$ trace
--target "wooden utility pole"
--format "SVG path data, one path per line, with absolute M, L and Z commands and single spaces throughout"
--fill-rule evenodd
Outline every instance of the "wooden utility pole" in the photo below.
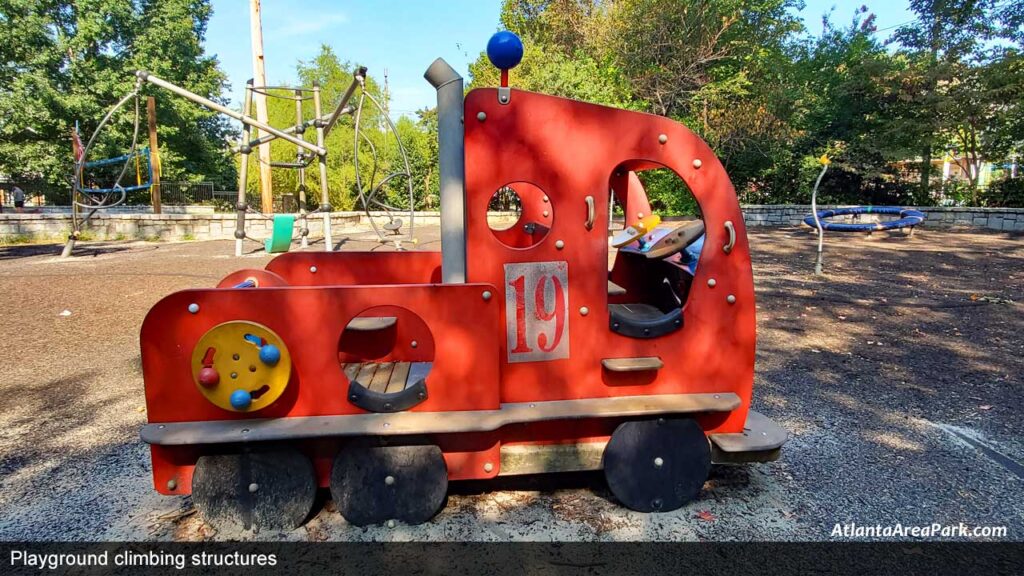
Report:
M 251 37 L 253 58 L 253 75 L 254 83 L 259 92 L 253 92 L 257 121 L 268 124 L 268 116 L 267 97 L 262 93 L 265 89 L 266 81 L 261 20 L 261 11 L 260 0 L 250 0 Z M 267 215 L 273 212 L 272 178 L 270 145 L 266 144 L 258 147 L 260 163 L 259 167 L 261 190 L 261 211 Z
M 156 109 L 155 96 L 147 96 L 147 113 L 149 140 L 150 156 L 150 168 L 152 172 L 152 181 L 150 190 L 151 194 L 151 201 L 154 214 L 159 214 L 162 212 L 161 203 L 161 191 L 160 187 L 161 167 L 158 143 Z

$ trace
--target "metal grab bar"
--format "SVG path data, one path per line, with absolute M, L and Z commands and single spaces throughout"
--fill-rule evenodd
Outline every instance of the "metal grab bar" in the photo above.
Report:
M 593 227 L 595 219 L 595 204 L 594 197 L 589 195 L 585 197 L 585 201 L 587 209 L 587 218 L 585 222 L 585 226 L 587 230 L 591 230 Z
M 726 221 L 724 225 L 729 235 L 729 239 L 727 243 L 723 248 L 723 249 L 726 254 L 730 254 L 735 245 L 736 239 L 736 234 L 734 225 L 732 221 Z

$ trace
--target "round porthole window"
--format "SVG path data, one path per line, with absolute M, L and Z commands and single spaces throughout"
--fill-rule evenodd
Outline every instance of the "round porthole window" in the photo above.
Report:
M 510 248 L 523 249 L 532 247 L 540 243 L 548 234 L 553 224 L 553 205 L 546 193 L 536 185 L 526 182 L 513 182 L 496 189 L 488 205 L 487 221 L 489 227 L 497 240 Z

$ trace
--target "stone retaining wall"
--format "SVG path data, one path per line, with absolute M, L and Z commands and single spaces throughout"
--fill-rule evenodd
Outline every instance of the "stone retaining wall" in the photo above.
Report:
M 124 212 L 101 213 L 93 216 L 82 238 L 90 240 L 115 240 L 136 239 L 159 240 L 200 240 L 233 239 L 236 226 L 236 215 L 227 213 L 188 213 L 143 214 Z M 1024 208 L 917 207 L 928 216 L 922 226 L 929 228 L 965 227 L 1004 231 L 1024 231 Z M 71 229 L 70 215 L 66 213 L 34 213 L 14 214 L 6 212 L 0 215 L 0 240 L 38 241 L 43 240 L 64 241 Z M 810 206 L 792 205 L 749 205 L 742 207 L 747 226 L 798 226 L 810 212 Z M 338 233 L 369 225 L 363 212 L 336 212 L 331 214 L 332 226 Z M 251 215 L 246 224 L 247 232 L 256 239 L 271 235 L 271 220 Z M 416 214 L 416 225 L 439 225 L 439 215 L 436 211 Z M 322 216 L 314 215 L 309 218 L 310 237 L 322 236 Z M 859 222 L 877 222 L 879 215 L 859 215 Z M 841 217 L 835 221 L 852 221 L 853 217 Z M 503 218 L 510 214 L 497 214 Z
M 83 240 L 125 240 L 132 239 L 157 240 L 204 240 L 233 239 L 236 228 L 236 214 L 212 213 L 143 214 L 123 212 L 105 212 L 93 215 L 82 235 Z M 0 214 L 0 241 L 65 241 L 72 228 L 70 213 L 8 213 Z M 331 212 L 332 230 L 335 234 L 369 226 L 365 212 Z M 251 214 L 246 220 L 246 233 L 255 238 L 267 238 L 272 232 L 272 220 Z M 323 215 L 313 214 L 307 219 L 311 237 L 322 237 Z M 439 226 L 439 212 L 416 213 L 416 225 Z M 408 227 L 408 214 L 399 216 Z M 379 227 L 385 220 L 376 219 Z
M 969 227 L 1003 231 L 1024 231 L 1024 208 L 939 207 L 916 207 L 915 209 L 925 213 L 926 219 L 920 226 L 927 228 L 940 228 Z M 744 205 L 743 209 L 746 225 L 751 226 L 792 226 L 801 225 L 804 218 L 811 214 L 811 207 L 807 205 Z M 875 214 L 861 214 L 863 215 L 837 217 L 831 220 L 838 222 L 874 222 L 895 217 Z M 819 210 L 836 208 L 838 206 L 819 206 Z

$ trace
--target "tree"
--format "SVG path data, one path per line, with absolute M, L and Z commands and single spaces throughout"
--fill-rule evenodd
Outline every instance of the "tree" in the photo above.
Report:
M 202 44 L 211 10 L 208 0 L 0 0 L 0 31 L 4 38 L 0 51 L 0 172 L 16 177 L 38 179 L 57 187 L 69 184 L 73 163 L 69 133 L 77 120 L 86 139 L 111 106 L 134 87 L 136 69 L 146 69 L 199 94 L 221 102 L 226 80 L 215 59 L 204 54 Z M 217 115 L 148 85 L 143 93 L 157 95 L 164 171 L 169 178 L 231 179 L 234 165 L 225 156 L 225 137 L 231 132 L 229 124 Z M 131 141 L 132 110 L 116 115 L 91 154 L 93 158 L 124 154 Z
M 995 0 L 911 0 L 910 7 L 917 16 L 916 23 L 899 28 L 894 38 L 916 64 L 907 70 L 911 75 L 906 82 L 914 87 L 915 108 L 910 119 L 917 125 L 920 144 L 920 186 L 922 195 L 930 194 L 930 181 L 934 149 L 940 142 L 945 110 L 952 106 L 949 89 L 957 79 L 957 75 L 978 62 L 979 52 L 996 31 L 992 17 Z

